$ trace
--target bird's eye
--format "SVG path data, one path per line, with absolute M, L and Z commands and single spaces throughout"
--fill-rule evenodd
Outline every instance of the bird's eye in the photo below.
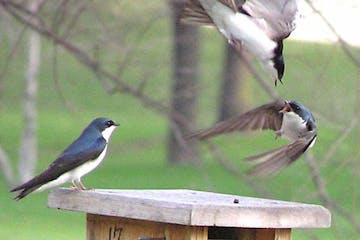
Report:
M 106 122 L 106 125 L 109 127 L 115 124 L 114 123 L 112 120 L 110 120 Z

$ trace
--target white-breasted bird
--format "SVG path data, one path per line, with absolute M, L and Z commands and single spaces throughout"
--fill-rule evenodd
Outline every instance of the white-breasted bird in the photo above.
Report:
M 219 31 L 228 41 L 232 45 L 238 50 L 243 46 L 257 58 L 264 69 L 270 73 L 276 84 L 278 79 L 280 83 L 284 73 L 285 65 L 282 53 L 283 49 L 283 39 L 287 38 L 295 28 L 297 19 L 299 15 L 297 4 L 297 0 L 247 0 L 242 4 L 243 1 L 229 0 L 188 0 L 182 16 L 182 22 L 215 25 Z
M 277 100 L 263 105 L 244 113 L 239 116 L 226 120 L 222 121 L 207 129 L 196 132 L 190 135 L 190 138 L 195 138 L 203 140 L 225 133 L 236 131 L 246 131 L 262 129 L 263 130 L 269 129 L 275 131 L 277 137 L 288 139 L 290 143 L 284 146 L 253 156 L 246 159 L 256 164 L 248 173 L 252 175 L 263 177 L 274 175 L 278 173 L 281 169 L 290 164 L 300 157 L 306 150 L 314 145 L 317 135 L 317 129 L 313 115 L 304 105 L 297 101 L 291 101 Z
M 87 188 L 81 183 L 81 178 L 99 166 L 102 161 L 103 161 L 107 151 L 109 140 L 115 128 L 120 125 L 107 118 L 96 118 L 84 129 L 80 136 L 59 155 L 43 172 L 26 182 L 12 189 L 11 192 L 22 191 L 14 199 L 19 200 L 33 192 L 38 192 L 61 185 L 68 182 L 71 182 L 74 188 L 84 190 Z

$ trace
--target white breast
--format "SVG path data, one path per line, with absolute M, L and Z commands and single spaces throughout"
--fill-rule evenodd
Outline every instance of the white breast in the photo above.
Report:
M 99 156 L 97 159 L 88 161 L 87 162 L 72 170 L 67 173 L 71 176 L 71 180 L 77 180 L 81 178 L 83 176 L 87 174 L 93 170 L 100 165 L 101 162 L 103 161 L 107 151 L 107 145 L 106 145 L 103 151 Z
M 306 126 L 306 122 L 298 115 L 293 112 L 288 112 L 284 113 L 281 129 L 280 131 L 281 131 L 282 136 L 290 140 L 290 141 L 294 141 L 303 136 L 305 131 L 307 131 Z
M 221 33 L 229 40 L 234 38 L 239 40 L 243 43 L 245 47 L 255 55 L 262 60 L 267 60 L 272 57 L 273 51 L 276 47 L 276 43 L 269 38 L 266 34 L 264 30 L 259 27 L 259 25 L 254 22 L 252 18 L 247 15 L 237 12 L 235 13 L 233 10 L 221 3 L 217 0 L 200 0 L 201 4 L 211 17 L 214 23 Z
M 117 126 L 113 126 L 115 125 L 111 126 L 107 128 L 103 131 L 102 130 L 102 135 L 103 137 L 106 141 L 108 143 L 111 136 L 113 132 Z

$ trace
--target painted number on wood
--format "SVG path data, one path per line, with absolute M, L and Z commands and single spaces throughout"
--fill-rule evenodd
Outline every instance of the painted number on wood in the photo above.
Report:
M 117 227 L 115 223 L 113 227 L 112 225 L 109 229 L 108 234 L 108 240 L 120 240 L 121 235 L 123 228 L 119 226 L 118 225 Z

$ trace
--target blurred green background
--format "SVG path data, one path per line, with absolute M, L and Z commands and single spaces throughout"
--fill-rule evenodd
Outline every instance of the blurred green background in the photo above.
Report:
M 108 154 L 102 166 L 82 180 L 87 187 L 119 189 L 169 189 L 184 188 L 319 204 L 323 204 L 319 198 L 304 157 L 274 177 L 267 179 L 248 179 L 251 184 L 232 174 L 216 161 L 205 145 L 201 145 L 201 164 L 197 166 L 175 166 L 167 164 L 166 153 L 166 142 L 169 128 L 167 118 L 140 103 L 137 99 L 121 92 L 110 94 L 106 92 L 107 83 L 98 78 L 61 48 L 57 48 L 57 81 L 53 75 L 54 45 L 50 40 L 42 39 L 38 102 L 38 157 L 37 172 L 45 168 L 67 145 L 73 141 L 93 118 L 100 116 L 110 117 L 122 124 L 113 135 Z M 359 82 L 359 68 L 343 51 L 340 45 L 303 42 L 288 40 L 285 44 L 284 56 L 286 60 L 286 68 L 283 85 L 275 87 L 283 98 L 300 100 L 314 112 L 319 131 L 317 144 L 310 150 L 316 159 L 329 196 L 351 215 L 351 221 L 333 211 L 333 226 L 329 229 L 295 230 L 293 239 L 358 239 L 360 235 L 356 225 L 360 221 L 359 206 L 360 191 L 358 187 L 359 177 L 359 128 L 356 124 L 338 146 L 330 159 L 324 160 L 329 150 L 353 119 L 357 118 Z M 171 82 L 172 42 L 171 16 L 167 2 L 158 0 L 135 5 L 132 1 L 115 1 L 104 4 L 97 2 L 88 3 L 71 38 L 84 49 L 93 49 L 95 44 L 99 52 L 95 53 L 107 69 L 116 71 L 116 67 L 123 62 L 128 62 L 119 74 L 123 80 L 136 87 L 144 74 L 151 75 L 145 92 L 165 104 L 169 102 Z M 31 195 L 19 202 L 14 201 L 5 180 L 0 174 L 0 239 L 85 239 L 85 214 L 47 209 L 47 192 Z M 22 112 L 23 82 L 27 50 L 26 37 L 20 42 L 11 58 L 5 77 L 1 78 L 0 109 L 0 143 L 8 155 L 15 170 L 19 155 L 19 145 L 24 124 Z M 201 128 L 209 126 L 216 121 L 225 41 L 214 29 L 201 28 L 201 59 L 200 90 L 197 125 Z M 218 137 L 214 141 L 226 158 L 234 164 L 241 173 L 250 167 L 240 160 L 245 157 L 284 144 L 282 140 L 274 140 L 274 134 L 270 132 L 260 133 L 234 134 Z M 270 100 L 256 80 L 249 73 L 243 90 L 246 94 L 246 105 L 249 109 Z M 6 38 L 2 38 L 0 44 L 0 67 L 4 66 L 9 59 L 11 44 Z M 360 57 L 359 48 L 351 48 L 355 56 Z

